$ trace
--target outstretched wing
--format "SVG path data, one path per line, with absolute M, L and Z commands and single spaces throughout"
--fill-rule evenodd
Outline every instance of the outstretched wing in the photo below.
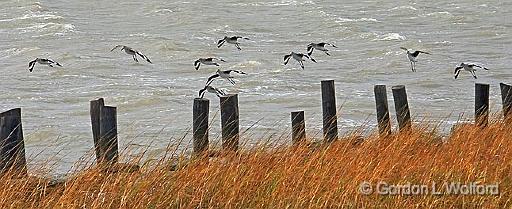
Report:
M 415 57 L 418 56 L 420 53 L 427 54 L 431 55 L 430 54 L 429 52 L 419 51 L 415 51 L 411 54 Z
M 34 60 L 29 62 L 29 72 L 32 72 L 35 65 L 37 61 L 37 59 Z
M 217 46 L 219 48 L 224 44 L 225 40 L 226 39 L 222 39 L 218 41 Z
M 316 60 L 311 57 L 307 55 L 302 55 L 305 57 L 316 63 Z
M 247 74 L 245 72 L 236 70 L 228 70 L 228 73 L 233 72 L 240 74 Z
M 220 98 L 220 96 L 225 96 L 226 94 L 224 91 L 217 88 L 214 88 L 217 93 L 217 94 Z
M 217 60 L 224 62 L 226 62 L 224 59 L 220 58 L 211 58 Z
M 410 51 L 408 49 L 404 47 L 400 47 L 400 49 L 407 51 Z
M 51 59 L 47 59 L 47 61 L 53 64 L 57 64 L 56 65 L 61 67 L 63 66 L 59 63 Z
M 136 52 L 137 56 L 138 55 L 147 61 L 147 62 L 152 63 L 150 59 L 148 57 L 141 53 L 137 51 Z
M 199 91 L 198 96 L 201 98 L 203 98 L 204 94 L 204 92 L 207 88 L 207 86 L 204 87 L 204 88 Z
M 211 76 L 207 79 L 206 86 L 208 86 L 213 80 L 214 79 L 220 76 L 219 74 L 215 74 Z
M 454 73 L 454 78 L 457 79 L 458 75 L 459 75 L 461 70 L 463 67 L 461 66 L 457 67 L 456 66 Z
M 196 60 L 194 63 L 195 69 L 198 70 L 200 66 L 200 60 Z
M 290 59 L 291 55 L 285 55 L 284 58 L 284 65 L 286 65 Z
M 122 48 L 124 46 L 122 45 L 116 45 L 115 47 L 110 50 L 111 51 L 113 51 L 119 48 Z
M 476 67 L 486 70 L 490 70 L 488 68 L 484 67 L 474 64 L 467 65 L 470 67 Z
M 313 45 L 311 44 L 310 43 L 307 47 L 308 56 L 309 55 L 311 55 L 314 49 L 313 50 Z

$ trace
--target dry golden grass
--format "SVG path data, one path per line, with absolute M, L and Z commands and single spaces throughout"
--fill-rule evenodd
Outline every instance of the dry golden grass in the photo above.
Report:
M 396 134 L 384 139 L 371 135 L 362 142 L 354 137 L 347 137 L 323 148 L 304 145 L 296 147 L 281 147 L 269 149 L 261 147 L 236 153 L 221 153 L 217 158 L 198 157 L 189 161 L 175 171 L 171 171 L 171 161 L 166 161 L 157 165 L 145 166 L 138 172 L 105 172 L 95 166 L 79 172 L 62 183 L 52 184 L 46 180 L 35 177 L 16 179 L 5 176 L 0 179 L 0 208 L 339 208 L 507 208 L 511 207 L 512 124 L 507 126 L 500 122 L 496 122 L 483 129 L 467 125 L 444 139 L 429 128 L 415 128 L 409 132 Z M 489 184 L 499 183 L 499 195 L 398 195 L 360 194 L 359 185 L 366 181 L 375 184 L 381 180 L 391 184 L 426 184 L 450 182 Z

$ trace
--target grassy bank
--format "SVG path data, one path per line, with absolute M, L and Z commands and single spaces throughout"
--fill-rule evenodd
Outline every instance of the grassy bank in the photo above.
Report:
M 456 130 L 450 135 L 442 138 L 431 128 L 415 128 L 409 132 L 396 134 L 380 140 L 377 136 L 369 136 L 364 139 L 348 136 L 326 147 L 314 147 L 306 144 L 298 147 L 279 147 L 270 149 L 263 146 L 238 153 L 221 153 L 215 158 L 199 157 L 176 166 L 170 166 L 175 162 L 166 161 L 150 166 L 144 166 L 138 172 L 105 172 L 97 167 L 91 167 L 75 174 L 64 182 L 55 183 L 36 177 L 16 179 L 5 176 L 0 179 L 0 208 L 7 208 L 196 208 L 330 208 L 335 207 L 358 208 L 364 207 L 415 208 L 452 208 L 469 207 L 502 208 L 511 206 L 512 170 L 512 125 L 505 125 L 501 122 L 493 122 L 486 129 L 470 126 L 465 126 Z M 472 183 L 479 185 L 498 184 L 500 194 L 449 194 L 442 185 L 457 182 L 468 185 Z M 378 185 L 391 185 L 437 185 L 437 191 L 445 194 L 432 194 L 433 190 L 417 195 L 408 194 L 404 189 L 401 195 L 379 194 Z M 362 194 L 360 186 L 363 182 L 368 182 L 373 191 Z

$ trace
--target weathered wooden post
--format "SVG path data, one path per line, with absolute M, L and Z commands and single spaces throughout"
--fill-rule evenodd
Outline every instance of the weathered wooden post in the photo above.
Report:
M 92 128 L 93 138 L 95 149 L 96 159 L 98 160 L 102 158 L 102 150 L 100 146 L 99 147 L 100 131 L 100 114 L 101 114 L 100 110 L 104 105 L 104 99 L 102 98 L 98 98 L 100 99 L 90 101 L 90 112 L 91 122 Z
M 209 109 L 209 100 L 201 98 L 195 98 L 193 106 L 193 148 L 194 154 L 199 154 L 203 153 L 208 150 L 209 141 L 208 136 Z
M 407 99 L 406 89 L 404 85 L 398 85 L 392 87 L 392 91 L 394 100 L 395 108 L 396 113 L 400 131 L 409 130 L 411 127 L 411 121 L 410 112 Z
M 100 124 L 100 146 L 102 147 L 104 155 L 103 156 L 104 160 L 109 163 L 116 163 L 118 159 L 118 147 L 117 124 L 117 112 L 116 107 L 106 106 L 101 107 Z
M 385 85 L 375 85 L 374 88 L 375 100 L 376 104 L 377 120 L 378 124 L 379 134 L 382 137 L 384 137 L 391 134 L 391 125 L 389 112 L 388 105 L 386 87 Z
M 503 112 L 505 121 L 508 121 L 512 119 L 512 86 L 508 85 L 504 83 L 500 83 L 501 94 L 502 100 Z
M 117 163 L 118 157 L 118 147 L 117 124 L 117 112 L 116 107 L 104 106 L 104 101 L 101 97 L 100 99 L 96 100 L 90 102 L 90 110 L 94 142 L 95 146 L 95 150 L 98 164 L 105 162 L 110 164 Z
M 304 111 L 297 111 L 295 112 L 291 112 L 292 132 L 292 143 L 295 145 L 299 144 L 305 141 L 306 137 L 305 128 L 305 122 Z
M 0 114 L 0 145 L 1 143 L 0 152 L 0 172 L 5 173 L 9 171 L 15 172 L 18 174 L 25 175 L 27 174 L 24 143 L 22 127 L 21 116 L 21 108 L 17 108 L 1 113 Z
M 237 94 L 231 94 L 229 95 L 220 97 L 221 118 L 222 140 L 222 145 L 224 149 L 228 150 L 237 151 L 239 143 L 239 115 L 238 102 L 238 98 Z
M 325 80 L 321 82 L 322 99 L 323 119 L 323 127 L 324 143 L 333 142 L 331 141 L 337 140 L 338 136 L 336 106 L 335 91 L 334 80 Z
M 475 85 L 475 123 L 480 126 L 487 126 L 488 122 L 489 112 L 489 84 L 485 84 L 477 83 Z

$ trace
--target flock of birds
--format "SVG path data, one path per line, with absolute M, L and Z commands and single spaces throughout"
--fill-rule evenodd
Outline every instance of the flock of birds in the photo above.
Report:
M 323 51 L 326 55 L 330 56 L 329 51 L 326 47 L 329 46 L 334 48 L 338 48 L 334 44 L 322 42 L 320 43 L 311 43 L 306 46 L 307 54 L 292 52 L 284 56 L 284 65 L 287 65 L 291 58 L 297 61 L 302 69 L 304 69 L 304 61 L 310 60 L 316 63 L 315 59 L 311 57 L 314 50 Z M 246 74 L 245 72 L 237 70 L 222 70 L 218 69 L 214 75 L 209 76 L 204 87 L 199 92 L 199 97 L 203 99 L 205 92 L 216 94 L 219 97 L 227 95 L 224 91 L 211 85 L 214 80 L 219 78 L 227 80 L 233 85 L 235 85 L 232 73 L 241 74 Z M 455 67 L 454 76 L 456 80 L 462 70 L 470 72 L 473 77 L 477 80 L 476 72 L 477 68 L 486 70 L 490 69 L 474 64 L 462 63 Z M 150 63 L 152 63 L 148 57 L 139 51 L 127 46 L 121 45 L 117 45 L 109 51 L 113 51 L 119 48 L 127 54 L 132 56 L 132 57 L 135 62 L 139 62 L 137 58 L 140 57 Z M 217 42 L 217 47 L 220 48 L 226 43 L 234 45 L 239 50 L 241 50 L 239 40 L 250 40 L 247 37 L 235 36 L 230 37 L 226 36 Z M 416 73 L 416 67 L 417 59 L 420 54 L 430 54 L 429 52 L 419 51 L 411 51 L 404 47 L 399 47 L 403 50 L 406 51 L 407 57 L 411 65 L 411 70 Z M 207 58 L 199 58 L 194 63 L 195 70 L 199 70 L 201 65 L 207 65 L 220 66 L 218 62 L 227 62 L 220 58 L 212 57 Z M 41 58 L 37 58 L 29 62 L 29 71 L 32 72 L 36 63 L 49 66 L 50 67 L 58 66 L 62 67 L 61 64 L 51 59 Z

